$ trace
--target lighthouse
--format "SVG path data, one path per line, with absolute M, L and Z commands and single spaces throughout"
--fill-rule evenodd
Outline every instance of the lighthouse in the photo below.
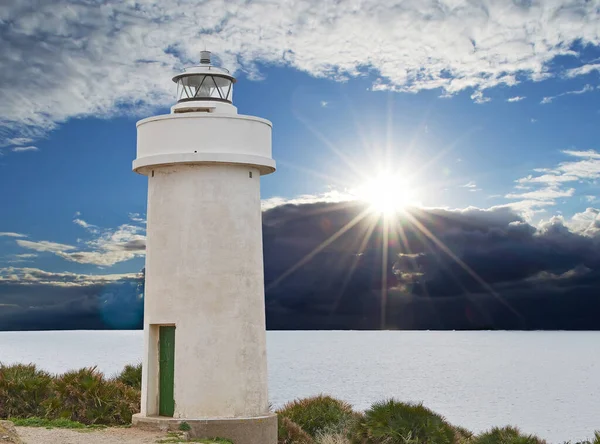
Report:
M 188 428 L 190 437 L 204 438 L 219 437 L 231 439 L 235 444 L 275 444 L 277 440 L 277 416 L 269 412 L 267 377 L 266 336 L 260 191 L 260 177 L 276 171 L 271 151 L 271 122 L 262 118 L 239 114 L 232 101 L 235 79 L 226 69 L 212 65 L 210 52 L 202 51 L 200 65 L 188 69 L 172 78 L 177 87 L 177 103 L 172 106 L 170 114 L 150 117 L 137 122 L 137 157 L 133 163 L 133 171 L 148 177 L 147 238 L 144 310 L 144 342 L 141 411 L 132 418 L 135 426 L 175 430 Z

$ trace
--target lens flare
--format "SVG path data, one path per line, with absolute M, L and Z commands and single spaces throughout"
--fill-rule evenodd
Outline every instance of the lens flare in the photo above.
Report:
M 356 194 L 358 198 L 369 204 L 372 211 L 387 216 L 392 216 L 402 212 L 408 207 L 418 205 L 414 190 L 403 175 L 399 173 L 381 173 L 358 188 Z

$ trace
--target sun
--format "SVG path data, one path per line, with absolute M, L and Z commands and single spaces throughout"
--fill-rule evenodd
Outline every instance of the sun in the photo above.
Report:
M 369 204 L 372 211 L 388 217 L 396 215 L 403 212 L 408 207 L 417 205 L 415 191 L 408 181 L 405 175 L 398 173 L 394 173 L 382 172 L 359 187 L 356 193 L 358 198 Z

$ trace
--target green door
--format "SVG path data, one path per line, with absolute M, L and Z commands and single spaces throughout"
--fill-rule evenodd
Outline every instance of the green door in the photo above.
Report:
M 172 417 L 174 412 L 174 366 L 175 344 L 175 326 L 160 326 L 159 331 L 159 415 L 162 416 Z

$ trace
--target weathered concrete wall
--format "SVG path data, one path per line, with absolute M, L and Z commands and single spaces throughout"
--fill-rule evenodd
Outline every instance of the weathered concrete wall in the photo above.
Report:
M 260 195 L 260 175 L 258 167 L 214 164 L 208 165 L 180 165 L 157 167 L 149 176 L 145 306 L 145 339 L 148 352 L 144 362 L 142 415 L 157 414 L 158 390 L 157 332 L 149 326 L 153 324 L 172 324 L 176 325 L 175 342 L 175 418 L 221 418 L 262 416 L 268 413 L 263 264 Z

